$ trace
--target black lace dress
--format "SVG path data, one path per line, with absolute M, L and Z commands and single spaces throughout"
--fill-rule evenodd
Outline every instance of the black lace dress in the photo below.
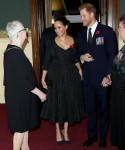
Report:
M 50 120 L 51 123 L 56 123 L 63 124 L 64 122 L 68 122 L 69 124 L 73 124 L 80 121 L 83 116 L 84 111 L 83 98 L 82 85 L 80 76 L 77 68 L 74 64 L 78 62 L 78 59 L 76 57 L 76 48 L 75 44 L 71 46 L 66 50 L 63 49 L 56 44 L 55 40 L 51 41 L 48 41 L 43 70 L 47 70 L 47 74 L 46 81 L 49 88 L 48 91 L 47 99 L 44 104 L 42 109 L 41 116 L 42 118 Z

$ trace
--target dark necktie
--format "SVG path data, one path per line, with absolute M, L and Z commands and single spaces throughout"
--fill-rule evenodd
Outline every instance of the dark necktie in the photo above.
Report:
M 89 27 L 88 38 L 88 46 L 91 47 L 92 39 L 91 27 L 90 29 Z

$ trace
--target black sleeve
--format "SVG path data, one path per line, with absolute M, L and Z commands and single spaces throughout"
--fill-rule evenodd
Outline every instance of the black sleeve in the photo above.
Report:
M 78 39 L 74 38 L 74 42 L 75 52 L 74 62 L 75 64 L 79 62 L 80 62 L 78 54 Z
M 53 46 L 52 42 L 49 40 L 48 41 L 46 44 L 46 50 L 45 57 L 44 61 L 43 70 L 48 70 L 50 65 L 52 61 L 52 58 Z
M 29 61 L 23 52 L 17 51 L 16 50 L 14 51 L 13 52 L 11 56 L 11 59 L 13 64 L 15 77 L 19 85 L 23 91 L 27 93 L 27 92 L 31 92 L 36 86 L 35 76 L 33 70 L 31 63 Z

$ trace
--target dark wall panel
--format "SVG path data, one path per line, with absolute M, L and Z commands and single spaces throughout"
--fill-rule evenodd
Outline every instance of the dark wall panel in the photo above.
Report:
M 5 29 L 7 22 L 14 20 L 18 20 L 22 22 L 23 22 L 24 26 L 29 28 L 30 26 L 30 11 L 29 0 L 0 0 L 0 29 Z

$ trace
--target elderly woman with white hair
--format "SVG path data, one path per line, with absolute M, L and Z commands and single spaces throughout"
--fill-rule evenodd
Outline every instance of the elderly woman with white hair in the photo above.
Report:
M 21 22 L 17 21 L 12 21 L 7 24 L 6 29 L 8 35 L 10 39 L 10 43 L 7 47 L 4 53 L 4 75 L 5 95 L 5 99 L 7 108 L 8 124 L 9 129 L 14 133 L 13 140 L 13 150 L 28 150 L 30 149 L 28 143 L 28 131 L 33 128 L 37 127 L 39 124 L 39 102 L 37 98 L 39 97 L 42 102 L 46 100 L 46 95 L 40 90 L 36 87 L 37 85 L 36 80 L 32 66 L 30 62 L 24 53 L 23 49 L 22 48 L 24 43 L 27 38 L 26 30 Z

